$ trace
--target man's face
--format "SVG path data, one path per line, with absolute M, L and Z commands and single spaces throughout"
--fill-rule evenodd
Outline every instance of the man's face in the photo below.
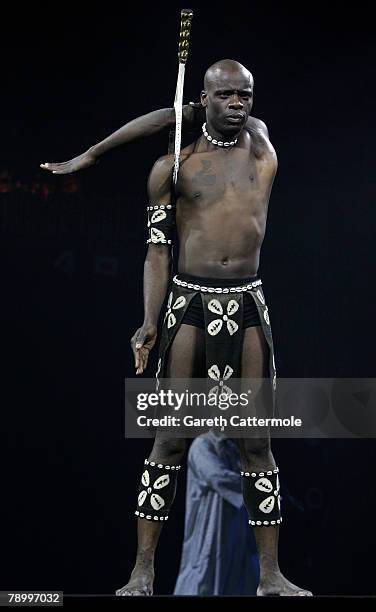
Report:
M 253 80 L 250 73 L 246 73 L 239 70 L 229 72 L 223 70 L 215 73 L 207 84 L 206 89 L 201 94 L 201 102 L 206 108 L 207 124 L 218 132 L 225 135 L 230 135 L 239 133 L 244 126 L 247 120 L 251 110 L 253 102 Z

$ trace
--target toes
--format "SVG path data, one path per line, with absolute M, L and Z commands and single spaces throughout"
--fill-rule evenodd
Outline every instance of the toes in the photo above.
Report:
M 116 596 L 146 596 L 151 594 L 149 593 L 151 592 L 142 590 L 136 589 L 130 589 L 126 590 L 119 590 L 115 592 Z

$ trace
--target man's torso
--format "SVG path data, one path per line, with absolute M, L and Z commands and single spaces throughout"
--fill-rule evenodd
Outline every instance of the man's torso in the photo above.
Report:
M 267 139 L 254 136 L 244 129 L 240 135 L 237 143 L 234 147 L 223 149 L 208 150 L 207 141 L 202 138 L 183 150 L 176 193 L 176 218 L 179 241 L 179 257 L 178 268 L 179 272 L 202 276 L 223 278 L 236 277 L 243 278 L 256 274 L 258 269 L 260 252 L 265 232 L 269 198 L 276 170 L 276 158 L 274 150 Z

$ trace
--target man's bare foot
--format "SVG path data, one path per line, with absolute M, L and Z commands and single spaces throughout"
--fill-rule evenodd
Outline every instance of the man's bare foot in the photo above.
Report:
M 154 572 L 152 567 L 145 567 L 145 565 L 136 565 L 132 573 L 129 581 L 126 585 L 115 592 L 116 596 L 149 596 L 153 595 Z
M 310 596 L 314 595 L 310 591 L 300 588 L 289 581 L 279 572 L 272 572 L 265 578 L 261 580 L 257 590 L 257 596 Z

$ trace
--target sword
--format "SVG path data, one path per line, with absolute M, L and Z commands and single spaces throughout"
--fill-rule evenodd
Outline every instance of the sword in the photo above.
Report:
M 180 159 L 181 141 L 182 111 L 183 95 L 185 71 L 185 67 L 188 57 L 190 32 L 193 15 L 193 11 L 190 9 L 182 9 L 181 14 L 180 31 L 178 53 L 179 67 L 174 105 L 175 113 L 175 134 L 174 157 L 174 162 L 173 181 L 176 186 L 178 176 Z

